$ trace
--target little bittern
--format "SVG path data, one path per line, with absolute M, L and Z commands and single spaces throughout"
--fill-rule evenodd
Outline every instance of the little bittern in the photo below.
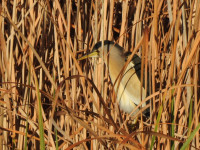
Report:
M 132 60 L 128 65 L 120 81 L 119 85 L 119 87 L 117 82 L 117 85 L 116 83 L 114 88 L 117 95 L 117 100 L 121 109 L 127 113 L 131 113 L 136 106 L 137 105 L 146 97 L 146 93 L 144 87 L 141 87 L 140 74 L 141 76 L 141 60 L 139 56 L 135 54 Z M 95 44 L 91 53 L 80 58 L 78 59 L 80 60 L 85 59 L 89 57 L 100 57 L 104 56 L 104 60 L 106 65 L 107 65 L 112 83 L 114 83 L 118 76 L 122 71 L 122 69 L 124 66 L 126 62 L 126 57 L 124 53 L 124 49 L 120 46 L 111 41 L 105 40 L 104 43 L 104 50 L 102 50 L 102 42 L 99 42 Z M 143 103 L 143 107 L 147 104 Z M 133 113 L 134 115 L 138 110 Z M 142 99 L 141 97 L 142 94 Z

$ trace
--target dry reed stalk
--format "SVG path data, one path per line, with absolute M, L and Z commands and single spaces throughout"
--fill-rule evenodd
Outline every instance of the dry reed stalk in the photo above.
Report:
M 72 1 L 57 1 L 12 0 L 2 3 L 1 13 L 0 54 L 0 72 L 1 76 L 0 101 L 1 108 L 0 127 L 1 136 L 0 149 L 15 148 L 22 149 L 27 146 L 31 149 L 38 149 L 40 142 L 38 138 L 41 134 L 38 113 L 40 96 L 42 104 L 41 108 L 43 121 L 45 145 L 47 149 L 73 149 L 126 149 L 130 148 L 149 149 L 152 145 L 152 149 L 180 149 L 187 139 L 192 138 L 191 144 L 186 145 L 190 148 L 199 148 L 199 131 L 192 137 L 193 131 L 199 127 L 199 64 L 200 25 L 199 27 L 200 5 L 197 1 L 146 1 L 112 0 L 100 1 L 95 0 L 87 1 L 80 0 Z M 142 57 L 142 69 L 145 85 L 149 87 L 149 96 L 142 101 L 138 108 L 145 102 L 151 102 L 145 107 L 151 107 L 150 119 L 145 120 L 141 116 L 143 109 L 132 117 L 118 109 L 114 91 L 109 76 L 108 68 L 104 66 L 104 59 L 96 60 L 76 61 L 81 53 L 89 52 L 95 43 L 107 39 L 114 41 L 124 47 L 125 51 L 133 52 L 124 67 L 124 69 L 136 52 Z M 138 122 L 133 128 L 129 127 L 129 120 L 139 117 Z M 156 140 L 151 143 L 153 135 Z M 146 82 L 150 79 L 149 86 Z M 37 84 L 39 89 L 37 93 Z

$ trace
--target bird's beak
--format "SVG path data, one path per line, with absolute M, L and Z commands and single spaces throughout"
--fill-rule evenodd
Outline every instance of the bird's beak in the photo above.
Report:
M 91 52 L 90 53 L 83 56 L 77 59 L 79 60 L 77 61 L 82 60 L 92 57 L 99 57 L 99 52 L 96 50 Z

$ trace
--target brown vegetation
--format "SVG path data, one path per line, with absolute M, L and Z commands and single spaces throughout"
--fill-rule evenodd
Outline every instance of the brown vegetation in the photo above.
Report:
M 200 20 L 200 4 L 198 0 L 175 1 L 167 0 L 154 1 L 148 0 L 87 0 L 59 0 L 45 0 L 13 0 L 3 1 L 0 9 L 1 16 L 0 49 L 0 138 L 0 149 L 22 149 L 26 148 L 33 149 L 45 148 L 56 149 L 147 149 L 151 148 L 160 149 L 167 149 L 194 148 L 200 148 L 199 129 L 200 100 L 199 91 L 199 72 Z M 150 81 L 149 88 L 150 95 L 143 101 L 148 101 L 151 109 L 150 117 L 146 119 L 142 117 L 142 110 L 132 117 L 120 111 L 116 102 L 113 86 L 110 81 L 108 72 L 101 59 L 90 59 L 83 61 L 77 61 L 77 58 L 90 51 L 93 45 L 98 41 L 107 39 L 113 41 L 124 47 L 125 52 L 138 53 L 144 60 L 144 71 Z M 132 124 L 131 120 L 138 117 L 138 124 Z

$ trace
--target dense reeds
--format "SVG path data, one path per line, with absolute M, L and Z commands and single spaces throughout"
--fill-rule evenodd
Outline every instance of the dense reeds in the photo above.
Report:
M 186 148 L 191 149 L 200 148 L 199 130 L 200 126 L 199 121 L 200 96 L 199 83 L 200 15 L 200 5 L 199 0 L 174 1 L 168 0 L 153 1 L 145 0 L 103 0 L 99 1 L 69 0 L 40 1 L 34 0 L 14 0 L 6 1 L 2 0 L 1 8 L 0 57 L 0 134 L 0 149 L 73 149 L 175 149 Z M 151 109 L 150 118 L 141 118 L 142 110 L 132 117 L 119 110 L 107 69 L 100 59 L 90 59 L 77 62 L 77 58 L 90 51 L 93 45 L 98 41 L 107 39 L 114 41 L 125 48 L 125 52 L 138 53 L 144 60 L 144 71 L 145 81 L 149 80 L 149 96 L 143 101 L 148 101 Z M 137 116 L 138 120 L 136 124 L 131 123 Z

